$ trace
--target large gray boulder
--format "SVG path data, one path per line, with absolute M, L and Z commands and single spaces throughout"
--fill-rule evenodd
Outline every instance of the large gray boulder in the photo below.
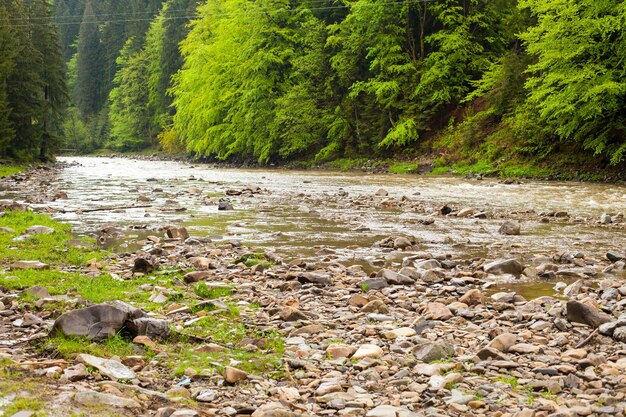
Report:
M 594 329 L 605 323 L 611 322 L 614 318 L 586 304 L 576 301 L 569 301 L 566 305 L 566 314 L 569 321 L 588 325 Z
M 500 259 L 484 264 L 483 268 L 486 273 L 498 275 L 503 274 L 509 274 L 518 277 L 522 274 L 523 267 L 519 260 L 515 259 Z
M 166 339 L 170 336 L 171 332 L 167 321 L 158 319 L 144 317 L 137 319 L 126 321 L 126 327 L 134 337 L 139 336 L 147 336 L 153 339 L 159 339 L 161 340 Z
M 113 306 L 104 304 L 100 304 L 65 313 L 58 318 L 55 322 L 52 331 L 53 335 L 59 332 L 68 336 L 79 336 L 98 341 L 113 336 L 119 332 L 125 324 L 129 316 L 127 312 Z

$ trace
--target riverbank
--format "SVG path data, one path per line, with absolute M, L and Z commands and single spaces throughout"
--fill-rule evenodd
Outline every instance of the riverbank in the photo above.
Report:
M 20 409 L 41 415 L 182 416 L 437 416 L 470 414 L 479 416 L 622 415 L 626 408 L 626 348 L 624 258 L 619 242 L 626 224 L 622 214 L 609 214 L 609 219 L 556 210 L 533 211 L 528 188 L 523 211 L 435 202 L 422 184 L 418 194 L 399 194 L 390 182 L 379 190 L 351 186 L 315 188 L 315 177 L 303 177 L 286 190 L 279 187 L 283 178 L 269 173 L 243 177 L 250 181 L 263 181 L 263 187 L 176 165 L 167 176 L 162 165 L 105 163 L 83 169 L 97 180 L 125 183 L 98 191 L 91 183 L 84 190 L 67 189 L 83 178 L 77 166 L 64 182 L 58 179 L 72 165 L 36 171 L 2 182 L 16 196 L 9 206 L 27 204 L 56 216 L 71 211 L 73 224 L 94 222 L 92 240 L 68 235 L 66 225 L 24 212 L 2 215 L 4 247 L 16 256 L 3 262 L 0 326 L 7 336 L 0 347 L 5 369 L 0 382 L 0 409 L 8 416 Z M 278 205 L 299 207 L 294 217 L 300 222 L 327 212 L 350 222 L 340 208 L 385 222 L 402 221 L 404 233 L 379 239 L 362 253 L 364 227 L 351 227 L 353 261 L 337 257 L 342 251 L 328 244 L 316 247 L 311 255 L 298 257 L 276 243 L 254 248 L 229 235 L 211 238 L 159 214 L 175 201 L 191 212 L 199 202 L 203 211 L 219 204 L 219 198 L 230 198 L 237 211 L 274 211 Z M 539 242 L 538 224 L 548 224 L 556 237 L 572 227 L 579 239 L 586 227 L 610 239 L 591 245 L 562 242 L 555 248 Z M 86 210 L 115 206 L 105 191 L 114 190 L 148 208 L 118 209 L 101 221 Z M 105 241 L 114 236 L 133 244 L 118 252 L 107 252 L 94 246 L 94 239 Z M 545 295 L 521 294 L 524 282 L 545 283 L 554 290 Z M 98 333 L 87 332 L 81 337 L 62 335 L 78 331 L 82 319 L 94 320 Z M 446 237 L 431 243 L 417 232 L 429 228 Z M 19 268 L 17 260 L 40 261 L 49 269 Z M 494 229 L 480 238 L 462 239 L 471 229 Z M 126 210 L 135 212 L 127 222 L 106 225 L 105 220 L 124 218 Z M 119 172 L 145 172 L 135 181 Z M 27 229 L 36 225 L 49 228 L 36 235 Z M 62 256 L 49 253 L 52 242 Z M 367 253 L 368 269 L 358 259 Z M 309 232 L 308 245 L 315 245 L 315 236 Z M 285 246 L 296 243 L 288 234 Z M 233 220 L 241 228 L 247 220 Z
M 494 161 L 485 156 L 474 157 L 455 154 L 446 149 L 422 155 L 408 156 L 400 156 L 389 158 L 364 157 L 358 158 L 341 158 L 324 162 L 317 162 L 306 160 L 287 161 L 269 164 L 272 169 L 309 170 L 335 170 L 347 172 L 435 175 L 439 176 L 446 175 L 480 178 L 485 177 L 508 179 L 531 179 L 535 180 L 622 183 L 626 182 L 626 165 L 611 166 L 599 158 L 579 157 L 574 154 L 557 154 L 543 160 L 532 159 L 526 160 L 518 158 L 504 158 Z M 258 164 L 253 161 L 239 161 L 231 162 L 202 157 L 198 158 L 185 153 L 172 155 L 158 149 L 147 149 L 143 151 L 120 153 L 104 149 L 86 156 L 134 158 L 148 160 L 166 160 L 208 164 L 218 167 L 231 168 L 262 168 L 268 166 Z

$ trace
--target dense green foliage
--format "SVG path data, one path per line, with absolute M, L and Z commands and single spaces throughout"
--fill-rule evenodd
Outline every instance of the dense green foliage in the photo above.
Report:
M 69 145 L 87 152 L 105 146 L 125 152 L 159 144 L 167 150 L 184 150 L 202 156 L 276 162 L 290 159 L 327 160 L 364 156 L 385 157 L 407 153 L 436 152 L 451 165 L 459 158 L 493 163 L 510 158 L 540 159 L 559 152 L 596 155 L 596 160 L 620 164 L 626 153 L 623 109 L 625 86 L 624 62 L 626 7 L 621 2 L 581 0 L 411 0 L 388 2 L 381 0 L 213 0 L 207 1 L 189 0 L 57 0 L 56 11 L 74 104 L 64 124 Z M 6 128 L 7 113 L 0 92 L 0 131 Z
M 58 32 L 51 20 L 51 12 L 48 2 L 44 0 L 33 0 L 27 3 L 13 0 L 1 0 L 0 5 L 0 153 L 2 158 L 9 158 L 21 160 L 48 159 L 60 145 L 62 119 L 66 104 L 65 70 L 58 39 Z

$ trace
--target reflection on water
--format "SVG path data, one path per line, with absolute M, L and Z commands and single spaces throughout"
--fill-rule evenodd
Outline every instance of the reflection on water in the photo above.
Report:
M 622 249 L 626 240 L 624 229 L 611 231 L 588 225 L 528 222 L 522 224 L 522 236 L 504 237 L 497 233 L 501 221 L 435 217 L 435 223 L 427 226 L 419 222 L 425 214 L 343 206 L 337 196 L 339 192 L 370 197 L 382 186 L 396 199 L 403 196 L 435 206 L 446 203 L 459 207 L 477 207 L 483 209 L 513 211 L 565 211 L 577 217 L 598 217 L 602 212 L 626 213 L 626 188 L 622 186 L 578 183 L 536 182 L 507 186 L 495 180 L 472 181 L 460 178 L 405 175 L 373 175 L 361 173 L 267 170 L 219 169 L 179 162 L 142 161 L 112 158 L 68 157 L 60 160 L 79 163 L 64 170 L 53 186 L 67 192 L 69 198 L 46 205 L 68 211 L 55 216 L 72 224 L 79 233 L 87 233 L 110 223 L 123 228 L 133 225 L 145 225 L 149 231 L 168 224 L 185 224 L 194 235 L 210 236 L 219 235 L 225 239 L 245 241 L 254 245 L 271 247 L 292 257 L 303 257 L 321 254 L 328 260 L 360 262 L 386 257 L 392 262 L 400 262 L 402 257 L 371 250 L 373 243 L 392 234 L 400 234 L 414 238 L 420 251 L 469 257 L 522 256 L 560 251 L 581 252 L 601 257 L 608 250 Z M 236 210 L 219 212 L 216 201 L 229 189 L 241 190 L 249 186 L 266 190 L 261 194 L 231 197 Z M 72 211 L 106 207 L 128 206 L 134 204 L 151 206 L 143 208 L 77 213 Z

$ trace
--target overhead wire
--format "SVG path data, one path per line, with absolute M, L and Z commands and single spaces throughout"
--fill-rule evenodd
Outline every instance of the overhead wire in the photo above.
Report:
M 216 17 L 252 15 L 258 15 L 270 13 L 298 13 L 303 10 L 289 8 L 291 9 L 265 9 L 261 10 L 236 13 L 203 13 L 199 14 L 163 17 L 164 20 L 194 19 L 211 16 Z M 122 23 L 152 21 L 159 15 L 155 14 L 148 18 L 124 19 L 117 19 L 84 21 L 84 20 L 73 22 L 56 22 L 52 17 L 51 23 L 60 26 L 87 24 L 99 24 Z M 400 1 L 365 3 L 360 3 L 358 7 L 369 7 L 407 4 L 424 3 L 428 3 L 438 0 L 398 0 Z M 314 11 L 349 9 L 358 3 L 333 6 L 329 6 L 308 8 L 305 10 Z M 7 25 L 0 25 L 0 27 L 27 27 L 39 25 L 47 25 L 49 22 L 41 23 L 32 23 L 16 25 L 11 24 Z M 28 20 L 27 17 L 18 20 Z M 44 19 L 42 16 L 37 19 Z M 103 15 L 94 15 L 94 17 L 99 16 Z M 320 3 L 326 0 L 321 0 Z M 304 2 L 299 5 L 304 5 Z

